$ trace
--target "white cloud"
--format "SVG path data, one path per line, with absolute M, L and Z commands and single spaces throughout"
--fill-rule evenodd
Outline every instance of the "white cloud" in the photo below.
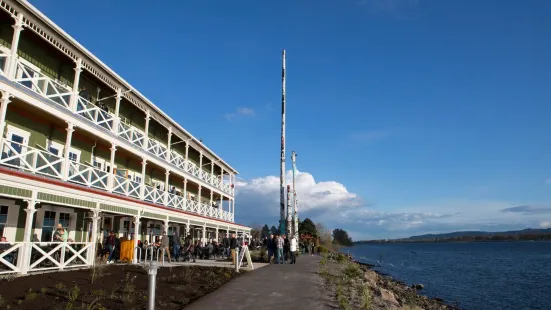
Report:
M 225 114 L 225 118 L 228 120 L 232 120 L 239 116 L 255 116 L 255 110 L 251 108 L 243 107 L 239 107 L 241 108 L 238 108 L 233 112 Z
M 345 228 L 354 239 L 396 238 L 429 233 L 441 233 L 464 230 L 502 231 L 532 227 L 551 227 L 551 221 L 541 221 L 542 214 L 551 213 L 551 209 L 543 204 L 526 204 L 504 201 L 452 199 L 435 200 L 422 204 L 406 204 L 399 206 L 374 206 L 367 203 L 358 194 L 350 192 L 343 184 L 335 181 L 316 181 L 312 174 L 305 172 L 298 172 L 296 179 L 300 220 L 309 217 L 315 222 L 320 222 L 330 229 Z M 236 212 L 237 222 L 249 225 L 253 223 L 273 225 L 277 226 L 279 219 L 280 176 L 267 176 L 246 180 L 239 180 L 236 184 Z M 287 184 L 292 184 L 292 172 L 288 171 L 286 175 Z

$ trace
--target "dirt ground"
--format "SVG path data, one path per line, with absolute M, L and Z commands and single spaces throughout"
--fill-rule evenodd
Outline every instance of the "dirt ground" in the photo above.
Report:
M 146 309 L 148 302 L 147 290 L 148 286 L 148 278 L 147 269 L 138 266 L 122 265 L 102 265 L 93 269 L 49 273 L 19 277 L 4 277 L 0 282 L 0 309 Z M 181 266 L 177 267 L 166 267 L 158 269 L 156 292 L 156 308 L 163 309 L 181 309 L 193 301 L 213 291 L 239 274 L 230 268 L 191 266 Z

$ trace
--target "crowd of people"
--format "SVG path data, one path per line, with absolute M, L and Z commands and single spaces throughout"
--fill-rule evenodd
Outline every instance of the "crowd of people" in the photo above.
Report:
M 289 240 L 286 235 L 272 234 L 263 240 L 262 245 L 267 250 L 267 262 L 269 263 L 284 264 L 288 262 L 291 264 L 296 264 L 296 254 L 299 250 L 312 256 L 314 252 L 314 243 L 310 241 L 307 241 L 299 243 L 293 235 Z

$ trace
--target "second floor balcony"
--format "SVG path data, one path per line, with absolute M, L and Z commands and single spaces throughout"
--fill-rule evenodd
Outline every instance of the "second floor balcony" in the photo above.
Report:
M 173 188 L 166 190 L 159 186 L 150 185 L 145 183 L 144 178 L 140 180 L 129 177 L 119 171 L 107 172 L 92 165 L 74 161 L 71 157 L 67 158 L 43 149 L 26 145 L 21 141 L 11 140 L 4 138 L 0 145 L 1 156 L 0 165 L 34 174 L 41 175 L 60 180 L 132 198 L 138 200 L 208 217 L 233 222 L 234 214 L 222 209 L 222 203 L 215 207 L 212 201 L 207 203 L 194 197 L 187 197 L 186 192 Z

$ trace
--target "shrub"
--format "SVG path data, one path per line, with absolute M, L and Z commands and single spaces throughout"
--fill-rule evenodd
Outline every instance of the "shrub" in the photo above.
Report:
M 351 263 L 347 265 L 344 270 L 344 273 L 347 277 L 351 279 L 359 277 L 361 277 L 363 273 L 358 264 L 352 263 Z
M 327 253 L 329 252 L 328 248 L 322 245 L 321 244 L 318 248 L 318 253 L 323 254 L 323 253 Z

